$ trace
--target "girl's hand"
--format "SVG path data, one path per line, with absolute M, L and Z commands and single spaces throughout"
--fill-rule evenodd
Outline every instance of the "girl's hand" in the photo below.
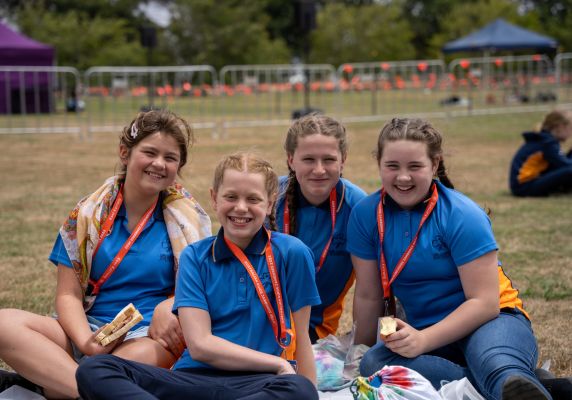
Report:
M 97 334 L 105 327 L 105 325 L 100 328 L 89 337 L 82 346 L 79 346 L 82 353 L 88 356 L 91 356 L 99 354 L 108 354 L 112 352 L 119 344 L 123 343 L 127 333 L 106 346 L 102 346 L 96 339 Z
M 287 360 L 281 358 L 282 362 L 278 370 L 276 373 L 277 375 L 292 374 L 296 374 L 296 372 L 293 367 Z
M 397 331 L 390 335 L 381 338 L 388 349 L 404 357 L 413 358 L 425 353 L 426 351 L 426 340 L 423 331 L 419 331 L 396 317 L 397 327 Z
M 167 299 L 156 306 L 148 332 L 149 337 L 155 340 L 176 357 L 180 356 L 186 347 L 183 333 L 178 319 L 172 312 L 173 299 Z

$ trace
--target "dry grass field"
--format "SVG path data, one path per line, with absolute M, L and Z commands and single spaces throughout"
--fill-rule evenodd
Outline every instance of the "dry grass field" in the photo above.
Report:
M 519 199 L 510 196 L 507 187 L 507 172 L 511 156 L 521 142 L 520 131 L 533 127 L 542 117 L 539 113 L 480 117 L 465 117 L 432 121 L 445 133 L 446 160 L 451 177 L 457 188 L 491 210 L 494 231 L 500 246 L 500 256 L 506 272 L 520 290 L 533 320 L 533 325 L 539 341 L 541 361 L 551 360 L 553 371 L 560 375 L 572 375 L 572 336 L 569 331 L 572 320 L 572 194 L 542 199 Z M 43 314 L 52 313 L 55 284 L 55 269 L 47 260 L 59 226 L 78 199 L 96 189 L 104 179 L 114 173 L 117 160 L 117 133 L 93 135 L 88 141 L 69 134 L 0 136 L 0 174 L 2 186 L 0 195 L 0 308 L 17 307 Z M 214 167 L 221 155 L 240 149 L 254 149 L 272 161 L 280 173 L 287 171 L 282 146 L 285 127 L 229 130 L 223 139 L 213 139 L 207 130 L 196 131 L 196 142 L 189 165 L 185 168 L 182 181 L 212 216 L 208 199 L 208 191 Z M 381 124 L 350 124 L 350 153 L 344 175 L 369 193 L 380 187 L 375 162 L 371 155 Z M 351 299 L 349 299 L 341 330 L 348 330 L 351 325 Z M 132 115 L 125 115 L 125 122 L 131 119 Z

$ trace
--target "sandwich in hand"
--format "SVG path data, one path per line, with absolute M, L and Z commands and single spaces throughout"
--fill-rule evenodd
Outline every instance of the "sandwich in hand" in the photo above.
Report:
M 379 333 L 382 338 L 384 338 L 397 331 L 397 324 L 396 320 L 392 317 L 388 316 L 389 317 L 383 317 L 379 319 Z
M 96 341 L 105 346 L 119 338 L 129 331 L 134 326 L 138 323 L 143 320 L 143 317 L 131 302 L 119 312 L 111 322 L 104 326 L 96 336 Z

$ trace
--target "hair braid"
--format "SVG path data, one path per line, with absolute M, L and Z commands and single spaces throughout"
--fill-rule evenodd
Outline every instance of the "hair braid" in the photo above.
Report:
M 285 195 L 286 206 L 289 208 L 290 218 L 289 224 L 290 228 L 289 234 L 295 236 L 296 232 L 296 214 L 298 205 L 297 196 L 297 189 L 298 183 L 295 172 L 293 170 L 289 170 L 288 183 Z M 286 221 L 283 222 L 286 223 Z
M 278 226 L 276 220 L 276 209 L 274 206 L 271 212 L 268 216 L 268 225 L 271 231 L 276 231 L 278 230 Z
M 443 160 L 441 159 L 440 158 L 437 170 L 437 176 L 440 182 L 445 186 L 449 188 L 454 189 L 454 186 L 447 174 L 447 171 Z

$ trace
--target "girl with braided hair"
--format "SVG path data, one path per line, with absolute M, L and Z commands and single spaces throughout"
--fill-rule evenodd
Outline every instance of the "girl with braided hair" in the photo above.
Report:
M 310 323 L 310 337 L 313 343 L 329 334 L 335 334 L 343 308 L 344 299 L 354 280 L 353 268 L 349 254 L 346 249 L 346 227 L 350 212 L 354 205 L 366 195 L 364 191 L 341 176 L 347 156 L 348 145 L 345 127 L 333 118 L 320 114 L 314 113 L 296 120 L 288 130 L 284 146 L 287 156 L 289 176 L 280 178 L 281 191 L 277 204 L 277 222 L 280 231 L 298 237 L 313 251 L 316 270 L 316 281 L 322 304 L 312 308 Z
M 383 188 L 362 201 L 353 209 L 348 226 L 348 245 L 356 273 L 356 289 L 354 301 L 355 342 L 374 346 L 363 356 L 359 372 L 367 377 L 387 365 L 401 365 L 422 373 L 438 390 L 443 382 L 467 378 L 486 399 L 552 399 L 535 375 L 538 350 L 529 319 L 518 294 L 501 268 L 497 258 L 498 249 L 488 216 L 476 203 L 454 189 L 443 164 L 442 134 L 429 123 L 420 119 L 395 118 L 382 128 L 378 139 L 376 156 Z M 397 331 L 386 336 L 377 334 L 377 318 L 388 314 L 387 306 L 394 294 L 399 300 L 407 316 L 407 323 L 396 317 Z

